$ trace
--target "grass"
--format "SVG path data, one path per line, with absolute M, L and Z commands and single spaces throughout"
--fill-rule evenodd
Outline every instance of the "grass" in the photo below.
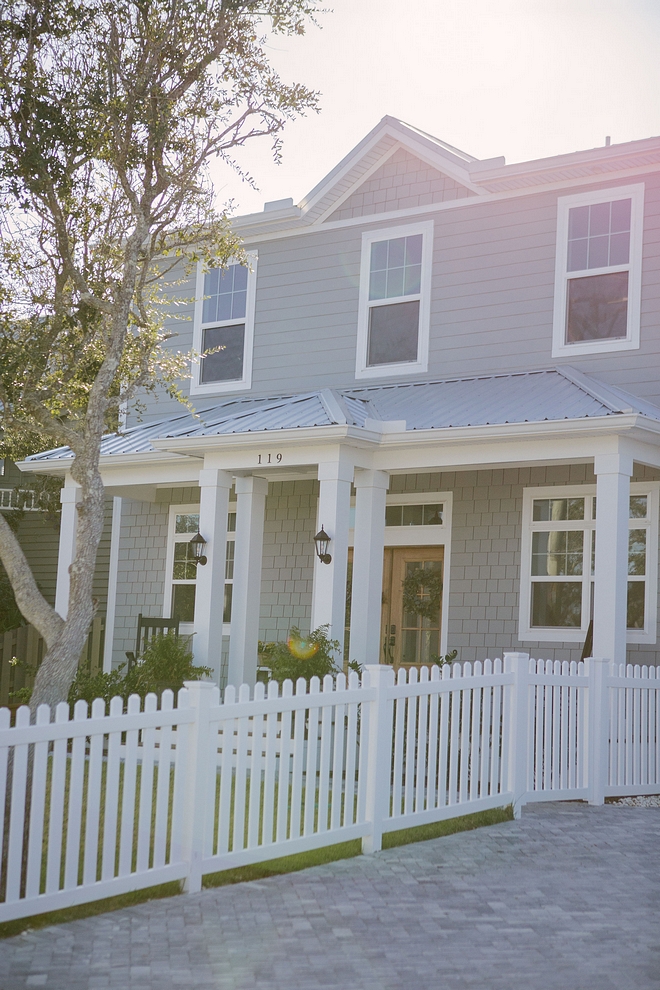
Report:
M 513 820 L 514 816 L 512 804 L 502 808 L 491 809 L 437 822 L 386 833 L 383 836 L 383 849 L 387 849 L 474 829 Z
M 149 888 L 145 888 L 125 894 L 89 902 L 68 908 L 24 918 L 17 919 L 0 924 L 0 939 L 10 937 L 26 931 L 38 929 L 129 907 L 151 900 L 174 896 L 181 892 L 181 883 L 177 880 Z
M 264 879 L 356 856 L 361 854 L 361 840 L 357 839 L 297 854 L 206 875 L 203 879 L 203 888 L 209 888 Z M 151 900 L 173 896 L 181 892 L 181 882 L 176 881 L 52 912 L 0 924 L 0 939 L 13 936 L 25 931 L 42 928 L 136 905 Z M 383 834 L 383 850 L 513 820 L 513 810 L 511 805 L 504 808 L 497 808 L 420 826 L 390 832 Z

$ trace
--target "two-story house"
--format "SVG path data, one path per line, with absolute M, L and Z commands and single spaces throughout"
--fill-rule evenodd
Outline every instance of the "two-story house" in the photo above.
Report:
M 189 388 L 199 419 L 168 399 L 150 402 L 145 419 L 104 442 L 101 471 L 114 504 L 109 565 L 106 665 L 134 647 L 137 615 L 176 616 L 193 636 L 196 658 L 214 668 L 221 682 L 254 681 L 258 639 L 283 639 L 292 624 L 308 630 L 326 624 L 356 661 L 423 663 L 456 647 L 460 659 L 482 659 L 514 648 L 545 657 L 579 660 L 593 618 L 593 655 L 656 663 L 660 468 L 660 137 L 512 165 L 501 158 L 481 161 L 388 116 L 296 206 L 291 199 L 266 204 L 263 212 L 236 220 L 251 264 L 197 273 L 186 321 L 177 320 L 174 347 L 204 352 Z M 69 566 L 75 537 L 76 490 L 67 475 L 69 451 L 60 449 L 30 459 L 29 469 L 65 475 L 57 599 L 65 609 Z M 197 533 L 203 538 L 205 565 L 195 561 Z M 326 548 L 314 544 L 320 529 L 330 538 Z

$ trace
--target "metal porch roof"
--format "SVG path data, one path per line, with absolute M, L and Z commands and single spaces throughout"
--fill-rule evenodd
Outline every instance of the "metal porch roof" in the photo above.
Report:
M 138 425 L 121 433 L 104 437 L 101 455 L 139 454 L 156 451 L 151 441 L 172 438 L 198 438 L 341 425 L 364 427 L 366 419 L 385 421 L 406 420 L 406 431 L 586 419 L 634 412 L 660 421 L 660 409 L 617 388 L 608 386 L 568 368 L 416 383 L 366 386 L 346 389 L 326 389 L 294 395 L 254 398 L 233 398 L 199 408 L 195 417 L 187 411 L 160 420 Z M 64 447 L 31 456 L 28 460 L 36 462 L 71 457 L 69 448 Z

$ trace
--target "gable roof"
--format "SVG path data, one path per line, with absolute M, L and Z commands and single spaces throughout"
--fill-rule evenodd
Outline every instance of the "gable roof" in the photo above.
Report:
M 325 219 L 400 148 L 404 148 L 433 169 L 469 190 L 473 196 L 481 193 L 480 187 L 471 180 L 469 166 L 480 163 L 471 155 L 392 116 L 386 116 L 296 205 L 235 218 L 243 236 L 252 227 L 262 231 L 271 227 L 280 230 L 320 223 Z M 501 164 L 505 159 L 493 159 L 491 164 Z
M 394 149 L 403 146 L 434 168 L 452 178 L 475 193 L 479 191 L 470 179 L 468 164 L 477 161 L 474 157 L 391 116 L 385 116 L 346 157 L 336 165 L 300 202 L 301 215 L 316 220 L 330 208 L 349 190 L 358 186 L 372 169 L 379 166 Z
M 280 208 L 238 217 L 234 221 L 242 236 L 249 238 L 265 234 L 304 230 L 344 216 L 333 217 L 338 208 L 380 169 L 398 149 L 404 149 L 429 167 L 468 191 L 468 195 L 460 197 L 461 202 L 472 201 L 485 195 L 530 192 L 552 183 L 583 182 L 591 178 L 596 181 L 644 169 L 656 170 L 660 169 L 660 137 L 655 137 L 579 151 L 541 159 L 507 165 L 503 156 L 481 160 L 395 117 L 386 116 L 296 205 L 284 205 Z M 367 219 L 368 210 L 361 213 Z
M 602 383 L 570 368 L 416 383 L 381 385 L 344 389 L 325 389 L 299 394 L 274 397 L 230 399 L 199 409 L 195 418 L 188 411 L 104 437 L 101 456 L 148 453 L 168 448 L 167 441 L 342 425 L 377 430 L 380 424 L 395 423 L 402 433 L 423 430 L 591 419 L 627 414 L 638 414 L 660 422 L 660 409 L 617 388 Z M 71 458 L 70 448 L 63 447 L 28 457 L 26 461 L 34 463 Z

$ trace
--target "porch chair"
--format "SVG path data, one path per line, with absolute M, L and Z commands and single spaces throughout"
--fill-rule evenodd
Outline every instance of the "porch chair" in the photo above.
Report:
M 145 617 L 140 613 L 138 617 L 136 645 L 135 651 L 126 651 L 126 656 L 128 660 L 128 669 L 130 670 L 155 637 L 167 635 L 171 630 L 178 639 L 180 619 L 167 618 Z

